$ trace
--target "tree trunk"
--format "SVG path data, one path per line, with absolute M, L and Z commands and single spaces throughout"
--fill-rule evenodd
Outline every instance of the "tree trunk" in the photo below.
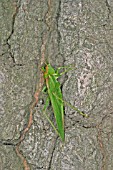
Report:
M 1 88 L 1 128 L 0 137 L 1 144 L 0 148 L 1 158 L 0 165 L 2 170 L 36 170 L 40 169 L 47 170 L 111 170 L 113 167 L 113 83 L 113 0 L 95 0 L 91 1 L 85 0 L 35 0 L 1 0 L 0 4 L 1 32 L 1 72 L 0 76 Z M 67 72 L 59 78 L 64 100 L 89 115 L 88 119 L 82 116 L 67 105 L 65 105 L 65 143 L 63 143 L 54 131 L 42 112 L 47 95 L 41 92 L 44 85 L 43 72 L 41 69 L 46 63 L 50 63 L 56 70 L 59 67 L 72 65 L 73 69 Z M 55 125 L 55 120 L 51 104 L 50 105 L 47 112 Z

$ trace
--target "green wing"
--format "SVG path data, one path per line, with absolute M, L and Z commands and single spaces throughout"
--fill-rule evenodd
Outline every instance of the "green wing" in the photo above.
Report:
M 54 75 L 49 75 L 48 79 L 48 83 L 49 89 L 48 87 L 48 92 L 50 99 L 53 109 L 55 118 L 56 120 L 58 132 L 60 137 L 61 137 L 62 141 L 66 140 L 65 139 L 64 126 L 64 110 L 62 95 L 60 87 L 60 83 L 57 80 Z

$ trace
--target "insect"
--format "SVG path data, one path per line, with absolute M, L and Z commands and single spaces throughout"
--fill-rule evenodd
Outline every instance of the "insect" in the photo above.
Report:
M 58 79 L 59 75 L 60 76 L 69 70 L 70 70 L 70 67 L 65 71 L 61 73 L 59 73 L 59 70 L 64 67 L 61 67 L 57 70 L 54 69 L 50 64 L 46 64 L 46 66 L 42 68 L 42 69 L 44 73 L 44 78 L 46 83 L 46 87 L 48 95 L 48 97 L 47 99 L 43 110 L 46 117 L 52 126 L 63 142 L 65 141 L 65 137 L 64 124 L 64 105 L 65 103 L 72 108 L 84 116 L 85 116 L 85 114 L 81 112 L 78 108 L 76 108 L 67 102 L 63 100 L 63 98 L 61 90 L 61 86 L 57 79 Z M 56 121 L 57 129 L 47 115 L 46 112 L 46 110 L 49 104 L 49 100 L 50 101 L 53 109 L 54 115 Z

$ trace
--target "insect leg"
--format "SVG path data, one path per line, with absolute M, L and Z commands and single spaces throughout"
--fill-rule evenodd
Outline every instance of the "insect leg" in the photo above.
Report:
M 42 90 L 42 92 L 47 94 L 46 91 L 47 91 L 47 87 L 45 85 Z
M 53 93 L 55 97 L 56 95 L 56 99 L 57 98 L 61 101 L 65 103 L 63 104 L 65 104 L 71 108 L 76 111 L 80 114 L 85 117 L 88 117 L 88 115 L 80 111 L 77 107 L 73 106 L 68 102 L 64 100 L 63 100 L 60 98 L 54 93 Z
M 75 67 L 71 65 L 69 66 L 60 67 L 56 70 L 56 74 L 60 76 L 71 70 L 75 69 Z M 60 73 L 58 72 L 62 69 L 64 68 L 66 70 Z
M 45 105 L 43 109 L 43 113 L 44 115 L 47 119 L 57 134 L 59 137 L 59 132 L 58 131 L 50 119 L 46 113 L 47 108 L 49 105 L 49 103 L 50 99 L 48 98 L 47 97 Z

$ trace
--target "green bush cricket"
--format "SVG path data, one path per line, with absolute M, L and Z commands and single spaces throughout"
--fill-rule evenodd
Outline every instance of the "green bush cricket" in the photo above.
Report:
M 59 73 L 59 69 L 64 68 L 62 67 L 61 67 L 57 70 L 54 69 L 50 64 L 46 64 L 46 66 L 41 69 L 44 71 L 44 77 L 46 84 L 47 91 L 48 95 L 48 97 L 46 101 L 46 103 L 43 110 L 46 117 L 52 126 L 63 142 L 65 141 L 65 137 L 64 124 L 64 103 L 65 103 L 73 109 L 80 113 L 83 116 L 87 117 L 87 115 L 83 113 L 77 108 L 73 106 L 67 102 L 63 100 L 63 98 L 61 90 L 60 84 L 57 79 L 58 79 L 59 76 L 63 74 L 69 70 L 70 70 L 70 67 L 65 71 L 61 73 Z M 47 115 L 46 112 L 46 110 L 49 104 L 49 100 L 50 101 L 53 109 L 55 119 L 56 121 L 57 127 L 57 129 Z

